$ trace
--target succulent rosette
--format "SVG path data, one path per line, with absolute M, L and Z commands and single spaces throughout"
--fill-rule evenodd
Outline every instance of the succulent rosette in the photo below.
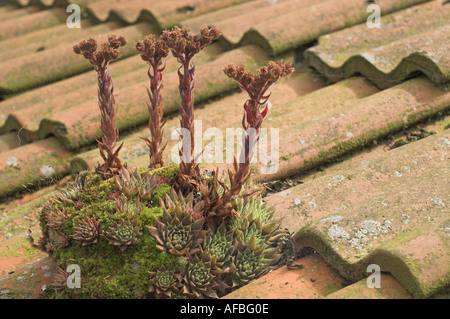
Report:
M 116 205 L 115 203 L 116 212 L 122 216 L 130 216 L 132 217 L 137 216 L 141 213 L 144 208 L 144 205 L 138 200 L 133 200 L 135 201 L 130 200 L 126 197 L 122 197 L 116 200 Z
M 172 188 L 170 193 L 166 194 L 165 200 L 164 202 L 161 198 L 160 204 L 168 209 L 172 209 L 176 207 L 177 206 L 179 206 L 183 208 L 189 207 L 193 208 L 193 193 L 191 193 L 186 196 L 185 196 L 180 192 L 176 192 L 174 188 Z
M 245 219 L 239 228 L 234 228 L 235 236 L 239 238 L 243 243 L 247 243 L 250 239 L 254 237 L 256 241 L 257 245 L 261 245 L 270 246 L 281 237 L 285 235 L 286 231 L 279 228 L 279 224 L 277 222 L 273 222 L 263 225 L 260 223 L 259 219 L 249 221 L 248 219 Z
M 123 167 L 122 167 L 119 175 L 114 175 L 114 181 L 117 188 L 127 196 L 134 195 L 138 196 L 141 200 L 148 201 L 154 196 L 160 185 L 160 180 L 154 174 L 150 174 L 148 170 L 145 173 L 141 174 L 137 168 L 132 171 Z
M 88 246 L 97 243 L 100 236 L 102 232 L 102 228 L 97 221 L 94 216 L 91 218 L 86 215 L 84 220 L 80 221 L 78 226 L 74 227 L 75 233 L 72 237 L 76 242 L 82 246 Z
M 264 202 L 260 198 L 256 197 L 251 197 L 249 198 L 236 200 L 236 210 L 241 218 L 242 219 L 234 219 L 232 222 L 235 224 L 242 220 L 248 219 L 249 220 L 259 219 L 260 223 L 264 225 L 273 221 L 273 217 L 274 213 L 273 209 L 269 209 Z
M 65 248 L 65 247 L 69 246 L 69 238 L 64 234 L 60 232 L 56 231 L 51 231 L 50 234 L 50 241 L 52 242 L 53 246 L 59 249 Z
M 55 275 L 55 292 L 46 291 L 49 297 L 78 297 L 91 296 L 97 298 L 217 298 L 258 278 L 268 272 L 279 258 L 281 237 L 288 235 L 274 219 L 274 212 L 266 207 L 250 178 L 250 162 L 263 120 L 268 114 L 269 87 L 283 76 L 295 71 L 290 64 L 282 61 L 271 62 L 254 74 L 247 72 L 244 67 L 230 64 L 224 68 L 225 74 L 238 82 L 239 86 L 250 95 L 244 104 L 242 122 L 243 129 L 252 128 L 257 134 L 245 133 L 239 164 L 235 158 L 233 167 L 220 176 L 218 167 L 214 172 L 201 174 L 199 165 L 194 160 L 194 101 L 195 67 L 192 58 L 221 34 L 214 27 L 201 29 L 199 34 L 192 34 L 188 28 L 175 27 L 170 31 L 164 31 L 159 38 L 151 35 L 136 44 L 136 48 L 149 65 L 148 74 L 151 86 L 147 89 L 148 97 L 150 138 L 143 138 L 150 151 L 150 162 L 147 170 L 128 169 L 118 156 L 123 144 L 119 144 L 112 77 L 108 70 L 109 63 L 119 57 L 118 49 L 126 44 L 125 37 L 109 36 L 107 42 L 99 45 L 95 39 L 89 38 L 74 46 L 74 52 L 83 56 L 94 66 L 98 76 L 98 101 L 101 114 L 99 150 L 103 163 L 95 168 L 95 172 L 81 172 L 78 178 L 44 205 L 39 218 L 42 236 L 36 244 L 46 250 L 60 268 Z M 182 160 L 179 166 L 165 167 L 163 152 L 167 144 L 163 144 L 162 72 L 165 67 L 162 60 L 171 52 L 181 65 L 178 70 L 180 126 L 192 133 L 190 137 L 182 137 L 182 147 L 179 151 Z M 76 290 L 64 289 L 69 274 L 61 269 L 75 262 L 85 274 L 82 287 Z
M 279 256 L 276 253 L 276 249 L 272 248 L 268 249 L 263 245 L 257 245 L 256 237 L 252 237 L 246 245 L 240 244 L 235 246 L 235 250 L 231 267 L 231 277 L 233 285 L 233 288 L 243 286 L 260 277 L 270 270 L 269 266 L 277 260 Z
M 226 224 L 222 223 L 213 235 L 209 235 L 206 237 L 205 246 L 204 244 L 205 249 L 210 255 L 215 257 L 217 266 L 225 270 L 229 265 L 231 261 L 231 253 L 233 246 L 234 238 L 232 232 L 227 229 Z
M 182 208 L 187 212 L 191 214 L 194 220 L 198 220 L 203 218 L 204 202 L 202 201 L 197 202 L 194 206 L 194 199 L 193 192 L 185 196 L 180 192 L 177 193 L 173 187 L 170 193 L 166 195 L 165 202 L 160 198 L 160 205 L 170 210 L 174 209 L 177 205 Z
M 65 209 L 63 207 L 60 211 L 60 209 L 56 208 L 56 210 L 48 211 L 47 212 L 46 221 L 48 226 L 54 229 L 57 229 L 64 225 L 66 221 L 67 213 Z
M 55 203 L 59 204 L 72 205 L 76 202 L 76 200 L 80 195 L 83 190 L 82 186 L 76 183 L 74 183 L 62 191 L 61 189 L 52 200 Z
M 107 234 L 110 244 L 118 246 L 121 251 L 123 251 L 132 245 L 137 243 L 139 239 L 140 235 L 138 223 L 136 217 L 131 220 L 125 220 L 122 216 L 118 222 L 111 225 Z
M 217 291 L 223 290 L 227 288 L 224 282 L 220 278 L 223 271 L 216 266 L 216 258 L 211 256 L 208 252 L 204 251 L 197 255 L 195 255 L 187 265 L 187 267 L 181 270 L 181 274 L 184 284 L 184 292 L 187 296 L 197 298 L 218 298 Z
M 177 206 L 170 211 L 164 208 L 161 220 L 155 219 L 156 227 L 147 226 L 151 235 L 157 244 L 156 247 L 161 251 L 168 252 L 175 255 L 184 256 L 198 253 L 200 250 L 199 246 L 205 239 L 206 232 L 203 228 L 204 220 L 202 219 L 194 220 L 191 213 L 187 210 L 179 206 Z
M 155 266 L 150 274 L 151 282 L 150 292 L 155 294 L 156 298 L 160 299 L 167 298 L 171 298 L 177 294 L 180 290 L 180 284 L 178 280 L 177 275 L 173 269 L 167 268 L 164 264 L 160 267 Z

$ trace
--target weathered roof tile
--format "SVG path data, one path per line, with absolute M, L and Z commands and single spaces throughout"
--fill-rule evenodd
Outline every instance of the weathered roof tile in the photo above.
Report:
M 382 271 L 391 273 L 414 297 L 429 297 L 448 286 L 450 281 L 449 216 L 450 195 L 449 190 L 450 176 L 448 167 L 450 146 L 446 143 L 450 136 L 448 130 L 438 134 L 379 155 L 362 163 L 350 160 L 310 182 L 291 188 L 287 196 L 270 195 L 266 200 L 268 204 L 277 207 L 276 216 L 283 219 L 283 225 L 295 233 L 294 240 L 301 246 L 308 246 L 315 249 L 335 268 L 346 278 L 352 280 L 359 280 L 367 275 L 367 265 L 378 264 Z
M 66 18 L 66 14 L 64 10 L 59 8 L 55 8 L 44 11 L 41 11 L 18 17 L 14 19 L 9 19 L 3 22 L 0 22 L 0 40 L 6 39 L 19 36 L 37 29 L 41 29 L 51 27 L 65 22 Z
M 72 157 L 70 153 L 55 137 L 45 139 L 0 153 L 0 198 L 15 191 L 24 190 L 29 187 L 42 185 L 53 179 L 67 175 L 69 171 L 69 161 Z
M 217 26 L 223 33 L 222 41 L 226 41 L 231 45 L 256 44 L 262 46 L 269 54 L 277 54 L 311 42 L 321 35 L 342 29 L 346 27 L 364 22 L 370 14 L 367 10 L 367 0 L 327 0 L 314 1 L 304 0 L 292 0 L 290 1 L 279 1 L 271 5 L 263 4 L 261 0 L 224 9 L 203 17 L 186 20 L 182 24 L 191 25 L 195 28 L 199 28 L 204 23 Z M 389 0 L 380 3 L 381 11 L 385 14 L 406 8 L 427 0 L 411 0 L 407 1 Z
M 334 33 L 319 38 L 319 45 L 309 49 L 305 52 L 306 63 L 326 76 L 334 82 L 360 72 L 381 88 L 389 87 L 404 80 L 416 72 L 422 72 L 435 83 L 444 83 L 450 81 L 450 23 L 450 7 L 438 1 L 433 1 L 382 17 L 381 22 L 381 28 L 368 28 L 365 24 L 353 27 Z
M 233 5 L 250 1 L 248 0 L 180 0 L 160 1 L 150 0 L 152 1 L 138 0 L 117 0 L 113 1 L 107 0 L 103 0 L 87 5 L 87 12 L 99 21 L 106 21 L 113 18 L 128 23 L 135 23 L 139 21 L 144 20 L 154 23 L 161 29 L 170 27 L 191 16 L 196 16 Z
M 345 287 L 346 280 L 338 274 L 331 268 L 327 264 L 321 257 L 316 254 L 312 254 L 298 260 L 296 264 L 298 268 L 291 270 L 285 267 L 280 268 L 225 296 L 223 299 L 314 299 L 326 296 Z
M 72 45 L 81 38 L 101 34 L 125 34 L 131 42 L 177 23 L 190 26 L 195 31 L 206 25 L 216 25 L 223 33 L 223 38 L 196 56 L 196 107 L 196 119 L 202 120 L 203 130 L 212 127 L 221 129 L 241 127 L 242 105 L 247 98 L 245 92 L 229 92 L 238 86 L 222 74 L 222 66 L 230 62 L 243 64 L 252 69 L 267 62 L 269 54 L 286 52 L 284 58 L 293 61 L 296 48 L 320 38 L 319 45 L 306 52 L 306 63 L 320 71 L 322 75 L 300 67 L 296 73 L 272 87 L 271 108 L 263 127 L 280 129 L 280 164 L 275 174 L 261 174 L 259 170 L 264 164 L 252 166 L 254 182 L 262 182 L 283 179 L 321 165 L 412 124 L 426 120 L 450 108 L 448 46 L 449 10 L 440 1 L 412 0 L 384 0 L 379 3 L 382 10 L 382 29 L 368 29 L 365 24 L 349 27 L 364 22 L 369 14 L 366 0 L 252 0 L 132 1 L 13 0 L 0 4 L 0 92 L 16 94 L 0 102 L 0 195 L 4 197 L 31 186 L 35 200 L 14 205 L 0 204 L 0 245 L 0 272 L 7 272 L 44 256 L 29 243 L 29 227 L 37 227 L 36 208 L 47 195 L 35 187 L 55 182 L 55 173 L 61 177 L 77 170 L 95 167 L 100 160 L 98 149 L 84 152 L 79 147 L 94 144 L 98 137 L 99 113 L 96 98 L 96 77 L 87 62 L 72 53 Z M 231 295 L 236 297 L 273 298 L 387 298 L 429 297 L 448 290 L 450 279 L 448 241 L 448 183 L 449 131 L 387 152 L 377 151 L 336 165 L 284 193 L 267 197 L 268 205 L 275 205 L 286 227 L 295 232 L 298 246 L 313 246 L 326 260 L 314 255 L 299 260 L 306 268 L 298 270 L 279 269 Z M 145 86 L 149 86 L 145 66 L 131 43 L 123 52 L 123 58 L 111 65 L 117 103 L 118 123 L 124 145 L 119 156 L 130 166 L 148 166 L 148 149 L 139 137 L 148 136 Z M 177 111 L 177 62 L 168 58 L 164 82 L 163 106 L 168 119 L 164 139 L 169 141 L 173 129 L 179 126 L 179 118 L 168 114 Z M 38 282 L 31 292 L 23 284 L 26 280 L 21 271 L 15 276 L 0 277 L 0 285 L 7 284 L 12 296 L 37 296 L 41 289 Z M 67 29 L 65 8 L 70 2 L 83 6 L 82 29 Z M 381 265 L 382 289 L 368 289 L 364 278 L 370 263 Z M 26 247 L 26 253 L 11 255 L 10 246 Z M 356 282 L 344 288 L 344 277 Z M 205 163 L 206 168 L 217 167 L 216 163 Z M 173 148 L 177 141 L 170 141 L 167 150 Z M 340 82 L 327 86 L 327 79 Z M 170 162 L 170 151 L 165 151 L 166 160 Z M 319 267 L 325 275 L 316 277 Z M 365 77 L 350 77 L 361 72 Z M 417 78 L 417 70 L 426 75 Z M 19 3 L 25 7 L 19 8 L 11 3 Z M 207 100 L 221 95 L 218 101 Z M 232 149 L 223 148 L 227 156 Z M 337 269 L 340 275 L 334 273 L 330 267 Z
M 325 297 L 328 299 L 409 299 L 413 297 L 408 293 L 405 289 L 392 275 L 385 273 L 380 273 L 380 287 L 368 287 L 367 279 L 365 278 L 355 283 L 333 293 Z
M 55 47 L 42 51 L 27 55 L 0 63 L 0 68 L 3 70 L 2 75 L 2 81 L 0 84 L 0 92 L 5 93 L 14 93 L 40 86 L 44 83 L 51 83 L 92 69 L 92 67 L 81 57 L 73 53 L 73 47 L 74 43 L 64 43 Z M 118 29 L 107 31 L 125 36 L 131 42 L 140 40 L 153 31 L 151 27 L 148 23 L 141 23 Z M 127 45 L 120 50 L 122 58 L 128 57 L 137 53 L 133 45 Z M 103 34 L 104 39 L 108 34 Z

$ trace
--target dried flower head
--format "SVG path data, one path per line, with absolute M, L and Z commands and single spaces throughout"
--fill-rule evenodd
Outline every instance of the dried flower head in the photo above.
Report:
M 169 47 L 167 47 L 166 42 L 161 39 L 158 39 L 154 34 L 148 36 L 142 41 L 138 41 L 136 44 L 136 50 L 141 53 L 141 58 L 145 61 L 151 64 L 159 66 L 161 64 L 161 60 L 167 56 L 169 52 Z
M 126 39 L 122 36 L 110 35 L 107 42 L 101 44 L 100 48 L 97 52 L 98 47 L 98 43 L 95 39 L 91 38 L 82 41 L 74 46 L 73 49 L 74 53 L 83 55 L 90 63 L 96 67 L 96 70 L 105 69 L 110 61 L 116 60 L 119 56 L 118 48 L 123 46 L 127 43 Z
M 231 63 L 223 68 L 223 72 L 229 77 L 237 81 L 240 87 L 247 92 L 250 98 L 245 105 L 247 123 L 253 128 L 257 129 L 261 126 L 263 118 L 266 116 L 268 108 L 266 103 L 270 95 L 264 95 L 272 84 L 278 81 L 282 77 L 295 71 L 290 62 L 276 61 L 277 62 L 270 61 L 268 66 L 264 66 L 258 69 L 258 73 L 254 74 L 247 72 L 243 66 L 236 66 Z M 259 108 L 264 105 L 266 106 L 261 113 Z M 244 124 L 245 130 L 247 128 Z
M 213 27 L 209 28 L 202 28 L 199 34 L 193 35 L 189 28 L 176 26 L 170 31 L 167 30 L 162 33 L 161 38 L 172 51 L 172 53 L 178 60 L 181 64 L 189 66 L 190 60 L 207 45 L 218 38 L 221 34 L 218 30 Z

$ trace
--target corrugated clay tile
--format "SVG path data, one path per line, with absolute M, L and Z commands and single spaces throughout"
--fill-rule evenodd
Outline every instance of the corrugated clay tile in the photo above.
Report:
M 334 271 L 321 257 L 316 254 L 311 254 L 296 261 L 297 266 L 301 264 L 304 267 L 297 269 L 290 269 L 283 267 L 273 271 L 243 287 L 223 297 L 222 299 L 314 299 L 323 297 L 335 291 L 345 287 L 346 280 Z
M 350 280 L 359 280 L 368 275 L 367 265 L 374 264 L 379 266 L 381 271 L 390 273 L 416 298 L 429 297 L 447 287 L 450 281 L 449 221 L 448 216 L 450 195 L 448 186 L 450 181 L 448 167 L 450 143 L 450 132 L 447 130 L 440 133 L 363 161 L 347 161 L 334 170 L 330 169 L 323 175 L 311 181 L 266 198 L 267 204 L 276 207 L 276 216 L 283 219 L 283 226 L 295 232 L 294 239 L 300 247 L 307 246 L 314 248 L 335 268 L 345 277 Z
M 382 17 L 380 29 L 370 29 L 365 25 L 360 25 L 321 37 L 318 46 L 308 49 L 305 53 L 306 63 L 334 81 L 338 81 L 357 73 L 362 73 L 381 88 L 389 87 L 405 79 L 414 73 L 419 71 L 425 74 L 433 81 L 439 83 L 444 83 L 450 80 L 449 30 L 450 8 L 437 1 L 433 1 Z M 418 25 L 415 21 L 421 21 Z

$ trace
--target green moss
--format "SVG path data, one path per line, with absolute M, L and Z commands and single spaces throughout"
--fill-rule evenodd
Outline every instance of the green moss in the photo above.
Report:
M 293 157 L 293 155 L 283 155 L 285 156 L 281 156 L 280 159 L 284 161 L 288 161 L 289 159 Z
M 166 196 L 167 193 L 168 195 L 171 191 L 171 187 L 169 185 L 165 184 L 161 184 L 155 195 L 152 197 L 151 202 L 154 205 L 159 205 L 159 198 L 163 199 L 164 200 Z
M 78 200 L 83 203 L 83 207 L 77 211 L 74 206 L 52 203 L 49 207 L 53 209 L 58 208 L 64 208 L 67 213 L 66 223 L 58 230 L 69 238 L 69 246 L 62 249 L 52 249 L 50 255 L 63 270 L 70 264 L 76 264 L 80 267 L 82 284 L 81 289 L 66 289 L 62 294 L 54 291 L 45 295 L 46 298 L 90 298 L 94 297 L 107 298 L 140 298 L 146 295 L 150 287 L 149 272 L 154 266 L 167 265 L 178 265 L 179 257 L 161 252 L 157 248 L 146 227 L 155 225 L 155 218 L 162 216 L 162 207 L 144 207 L 138 218 L 140 229 L 139 242 L 128 247 L 125 251 L 121 251 L 118 247 L 110 244 L 106 234 L 112 222 L 118 222 L 120 217 L 115 208 L 115 200 L 107 197 L 116 189 L 113 179 L 101 181 L 95 173 L 84 172 L 80 174 L 85 178 L 86 186 Z M 74 227 L 78 225 L 86 216 L 95 217 L 104 230 L 103 234 L 96 244 L 82 247 L 71 237 L 75 234 Z M 49 238 L 49 228 L 46 224 L 44 214 L 41 214 L 41 228 L 45 238 Z M 162 184 L 156 196 L 164 196 L 170 190 L 170 186 Z M 155 173 L 173 177 L 175 171 L 172 169 L 155 171 Z M 160 201 L 154 196 L 154 201 L 157 205 Z
M 444 119 L 438 130 L 438 131 L 442 131 L 450 128 L 450 117 L 449 117 L 445 119 Z
M 391 149 L 397 148 L 406 144 L 408 144 L 408 142 L 403 139 L 399 139 L 398 141 L 397 139 L 391 147 Z
M 175 177 L 179 171 L 179 166 L 177 165 L 173 165 L 171 166 L 165 167 L 153 170 L 152 173 L 165 177 L 170 179 Z
M 161 217 L 163 212 L 163 211 L 161 207 L 157 207 L 151 208 L 146 207 L 141 213 L 139 217 L 141 226 L 148 225 L 154 225 L 155 218 Z

